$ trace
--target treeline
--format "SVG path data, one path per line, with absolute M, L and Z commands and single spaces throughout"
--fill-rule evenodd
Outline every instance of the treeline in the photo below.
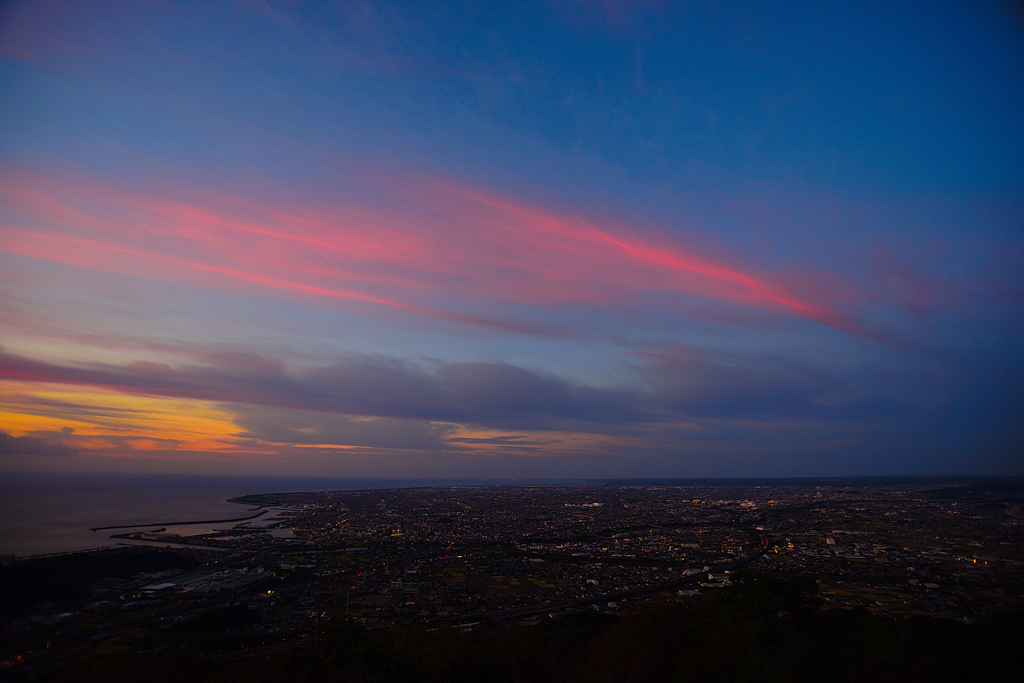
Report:
M 83 661 L 50 678 L 53 683 L 101 681 L 152 683 L 195 681 L 214 683 L 343 682 L 497 683 L 697 681 L 710 683 L 732 681 L 871 681 L 876 682 L 1017 681 L 1024 664 L 1024 613 L 1002 614 L 969 625 L 939 618 L 885 619 L 861 609 L 820 611 L 814 581 L 741 574 L 732 587 L 721 590 L 712 598 L 638 605 L 620 615 L 583 612 L 545 620 L 535 627 L 489 628 L 470 634 L 416 627 L 370 632 L 342 619 L 326 626 L 319 651 L 293 651 L 262 660 L 217 667 L 192 650 L 160 655 L 125 653 Z

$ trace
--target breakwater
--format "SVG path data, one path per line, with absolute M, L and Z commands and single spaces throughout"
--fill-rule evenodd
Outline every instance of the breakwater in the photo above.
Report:
M 251 516 L 227 519 L 205 520 L 194 520 L 174 522 L 159 522 L 144 524 L 136 524 L 116 525 L 96 527 L 89 529 L 95 532 L 102 530 L 123 529 L 160 526 L 164 527 L 175 526 L 237 522 L 252 520 L 264 515 L 269 510 L 262 510 Z

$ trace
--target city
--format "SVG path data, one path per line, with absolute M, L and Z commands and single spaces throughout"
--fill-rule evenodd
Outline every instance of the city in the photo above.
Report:
M 230 532 L 181 537 L 171 527 L 132 530 L 114 537 L 133 546 L 67 556 L 80 562 L 80 591 L 69 600 L 40 599 L 5 615 L 3 654 L 7 671 L 29 679 L 83 658 L 123 650 L 157 653 L 192 647 L 212 664 L 223 665 L 315 646 L 327 624 L 343 622 L 367 631 L 420 628 L 468 634 L 483 629 L 516 630 L 578 612 L 624 615 L 644 604 L 709 600 L 740 572 L 814 580 L 820 611 L 862 609 L 879 618 L 937 617 L 970 625 L 980 618 L 1024 609 L 1024 500 L 1019 482 L 995 480 L 959 484 L 852 479 L 740 484 L 581 483 L 568 485 L 447 487 L 251 495 L 234 500 L 251 510 Z M 89 577 L 89 564 L 105 557 L 146 559 L 153 568 L 126 575 Z M 3 569 L 13 571 L 33 564 L 19 559 Z

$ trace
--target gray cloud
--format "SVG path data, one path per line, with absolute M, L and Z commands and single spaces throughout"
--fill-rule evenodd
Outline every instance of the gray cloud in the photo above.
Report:
M 250 354 L 218 354 L 205 357 L 202 366 L 146 363 L 61 366 L 0 353 L 0 376 L 89 385 L 132 393 L 216 401 L 234 413 L 242 437 L 277 443 L 354 445 L 375 448 L 436 450 L 451 446 L 489 443 L 496 448 L 545 450 L 545 444 L 531 444 L 510 435 L 541 431 L 583 432 L 643 439 L 631 447 L 646 450 L 723 440 L 742 444 L 768 438 L 802 447 L 808 424 L 820 425 L 824 433 L 809 440 L 815 443 L 840 438 L 850 443 L 864 443 L 896 424 L 926 441 L 935 421 L 948 414 L 951 386 L 940 386 L 927 365 L 916 373 L 822 372 L 795 361 L 687 354 L 672 350 L 659 354 L 638 354 L 634 368 L 636 382 L 630 387 L 589 387 L 546 373 L 498 362 L 452 363 L 408 361 L 359 355 L 328 365 L 290 369 L 278 360 Z M 490 443 L 455 435 L 457 426 L 477 427 L 503 433 L 489 435 Z
M 0 431 L 0 456 L 28 456 L 59 457 L 74 456 L 78 455 L 78 451 L 64 444 L 30 436 L 15 437 Z M 66 433 L 70 433 L 70 429 Z
M 390 358 L 357 356 L 338 363 L 290 371 L 279 361 L 249 354 L 220 354 L 205 365 L 171 365 L 146 362 L 119 366 L 99 363 L 83 367 L 58 366 L 0 353 L 0 370 L 45 381 L 94 385 L 132 393 L 210 400 L 237 406 L 253 406 L 238 413 L 247 431 L 271 430 L 281 436 L 286 425 L 276 423 L 265 410 L 255 420 L 256 407 L 477 426 L 512 431 L 548 430 L 623 433 L 633 425 L 672 422 L 686 416 L 713 418 L 805 416 L 810 417 L 865 417 L 864 405 L 882 406 L 890 417 L 897 409 L 876 392 L 867 391 L 859 402 L 838 398 L 851 395 L 852 380 L 781 362 L 750 363 L 739 359 L 684 359 L 669 355 L 647 355 L 634 367 L 639 382 L 631 388 L 604 388 L 583 386 L 553 375 L 498 362 L 418 364 Z M 314 426 L 350 439 L 372 427 L 354 423 Z M 413 441 L 434 438 L 426 433 L 413 437 L 406 428 L 393 428 Z M 380 439 L 388 429 L 373 427 Z
M 451 443 L 458 443 L 472 445 L 486 444 L 491 445 L 521 447 L 531 447 L 548 445 L 554 442 L 551 440 L 544 440 L 531 438 L 526 435 L 520 435 L 513 434 L 485 438 L 481 437 L 452 437 L 447 440 Z
M 235 435 L 241 438 L 252 438 L 268 442 L 309 445 L 314 444 L 344 445 L 396 449 L 436 450 L 443 447 L 444 438 L 458 429 L 457 425 L 396 418 L 366 418 L 340 414 L 281 409 L 249 405 L 236 405 L 229 408 L 234 414 L 234 423 L 247 431 Z
M 914 466 L 924 472 L 963 471 L 965 461 L 974 469 L 1019 471 L 1020 433 L 1010 426 L 1018 422 L 1020 400 L 1006 402 L 1007 397 L 1019 396 L 1019 367 L 1004 368 L 1003 384 L 991 381 L 992 370 L 980 363 L 957 370 L 928 359 L 899 364 L 896 350 L 890 364 L 859 369 L 855 363 L 821 372 L 808 362 L 670 350 L 636 355 L 633 386 L 613 388 L 589 387 L 556 376 L 503 363 L 417 363 L 382 357 L 354 356 L 328 365 L 291 369 L 275 359 L 248 354 L 216 354 L 190 366 L 146 363 L 71 366 L 46 363 L 0 352 L 0 378 L 95 386 L 136 394 L 206 400 L 223 404 L 236 416 L 242 434 L 235 439 L 282 444 L 281 453 L 308 454 L 315 443 L 361 446 L 381 455 L 431 451 L 430 462 L 442 462 L 468 447 L 488 445 L 494 455 L 558 455 L 566 459 L 603 454 L 621 458 L 706 459 L 764 456 L 769 463 L 796 463 L 789 472 L 814 471 L 820 457 L 853 473 Z M 64 454 L 100 448 L 101 437 L 110 449 L 135 450 L 143 437 L 122 436 L 82 437 L 61 433 L 31 433 L 24 442 L 8 435 L 0 446 L 6 455 L 13 451 Z M 583 432 L 612 438 L 569 441 L 528 432 Z M 169 439 L 144 444 L 176 453 L 179 444 Z M 491 431 L 487 435 L 459 434 L 455 425 Z M 1006 419 L 993 420 L 994 407 L 1003 406 Z M 514 438 L 525 433 L 535 440 Z
M 43 381 L 99 386 L 124 392 L 215 401 L 237 405 L 249 405 L 385 418 L 401 418 L 443 423 L 473 424 L 503 429 L 593 430 L 598 425 L 627 424 L 659 419 L 644 403 L 637 390 L 595 388 L 577 385 L 548 373 L 536 372 L 504 363 L 436 363 L 426 367 L 394 359 L 358 357 L 330 365 L 288 372 L 281 362 L 244 356 L 222 356 L 216 364 L 181 366 L 144 362 L 121 366 L 102 364 L 74 367 L 46 363 L 0 353 L 0 373 Z

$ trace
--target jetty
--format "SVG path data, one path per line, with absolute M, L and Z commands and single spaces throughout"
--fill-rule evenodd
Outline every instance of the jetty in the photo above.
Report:
M 91 528 L 91 531 L 96 532 L 101 530 L 122 529 L 149 527 L 164 527 L 203 524 L 209 524 L 246 521 L 255 519 L 265 514 L 269 510 L 261 510 L 255 514 L 247 517 L 243 517 L 227 519 L 166 522 L 159 522 L 144 524 L 135 524 L 104 526 Z

